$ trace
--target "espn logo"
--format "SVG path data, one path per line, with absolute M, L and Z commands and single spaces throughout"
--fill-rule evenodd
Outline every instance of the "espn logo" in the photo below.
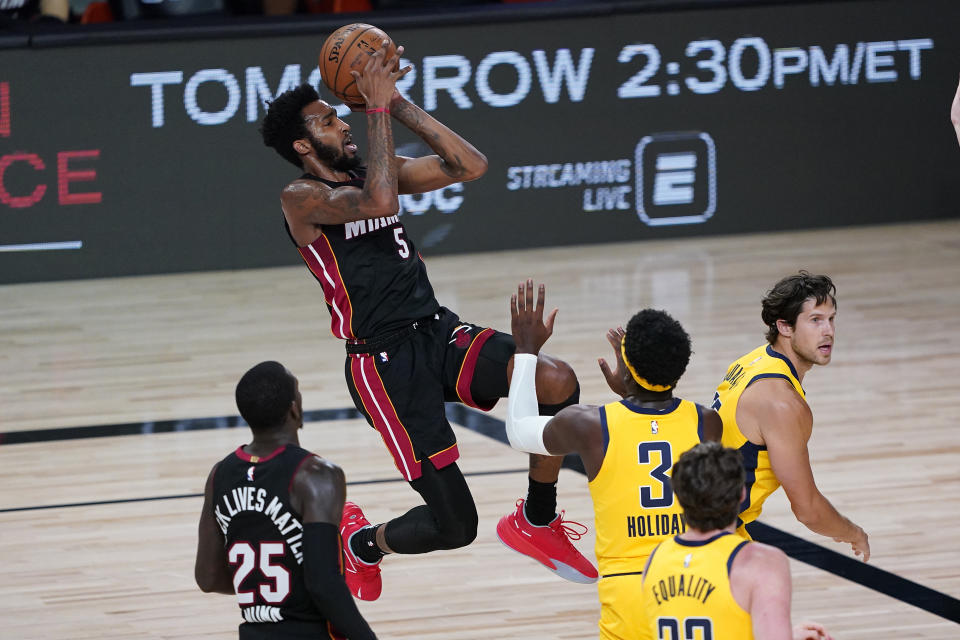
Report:
M 706 132 L 669 132 L 649 135 L 642 138 L 635 149 L 637 214 L 644 223 L 650 226 L 661 226 L 702 223 L 712 216 L 716 208 L 716 151 L 713 139 Z

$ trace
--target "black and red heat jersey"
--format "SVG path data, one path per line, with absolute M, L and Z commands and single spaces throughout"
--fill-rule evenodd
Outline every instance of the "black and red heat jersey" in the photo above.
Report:
M 213 481 L 214 516 L 224 535 L 227 558 L 233 572 L 233 583 L 245 624 L 278 623 L 277 628 L 282 629 L 284 621 L 316 623 L 318 638 L 329 637 L 329 628 L 306 589 L 303 572 L 303 528 L 301 515 L 292 508 L 290 500 L 290 485 L 301 464 L 314 454 L 294 445 L 285 445 L 264 457 L 250 456 L 240 447 L 221 461 L 215 471 Z
M 322 287 L 331 318 L 331 329 L 334 336 L 343 339 L 364 339 L 389 332 L 436 313 L 439 308 L 422 259 L 397 215 L 379 218 L 367 219 L 336 225 L 323 225 L 321 235 L 309 245 L 297 248 L 307 266 Z M 319 181 L 333 188 L 349 186 L 363 188 L 366 172 L 362 169 L 346 182 L 333 182 L 306 173 L 301 178 Z

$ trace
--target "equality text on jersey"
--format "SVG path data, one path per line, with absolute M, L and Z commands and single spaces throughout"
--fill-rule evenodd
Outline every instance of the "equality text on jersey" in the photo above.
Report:
M 705 604 L 708 598 L 715 590 L 717 586 L 701 576 L 682 574 L 672 575 L 665 579 L 661 579 L 651 585 L 651 592 L 658 605 L 677 597 L 686 597 L 698 600 Z

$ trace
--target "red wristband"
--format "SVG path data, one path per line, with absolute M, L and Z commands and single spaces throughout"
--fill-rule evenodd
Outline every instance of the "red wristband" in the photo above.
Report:
M 379 108 L 367 109 L 366 114 L 382 113 L 389 114 L 390 112 L 389 107 L 377 107 Z

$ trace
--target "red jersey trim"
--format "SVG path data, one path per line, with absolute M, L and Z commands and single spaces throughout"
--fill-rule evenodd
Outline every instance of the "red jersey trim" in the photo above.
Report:
M 436 469 L 440 469 L 453 463 L 459 458 L 458 444 L 454 443 L 453 445 L 430 456 L 429 459 Z
M 325 301 L 329 308 L 331 315 L 331 331 L 336 338 L 349 339 L 355 337 L 352 330 L 352 306 L 344 283 L 342 279 L 336 257 L 326 236 L 322 233 L 312 244 L 297 248 L 307 266 L 323 288 Z
M 234 453 L 241 459 L 248 462 L 257 463 L 265 462 L 275 457 L 284 451 L 287 445 L 282 445 L 265 457 L 253 456 L 243 451 L 243 447 L 247 445 L 241 445 Z
M 364 411 L 371 420 L 384 442 L 402 476 L 409 482 L 422 476 L 421 465 L 414 452 L 412 442 L 391 401 L 377 370 L 373 357 L 367 354 L 354 354 L 350 358 L 352 380 L 364 406 Z
M 456 392 L 461 401 L 466 405 L 486 411 L 490 410 L 496 403 L 496 399 L 491 403 L 483 405 L 479 404 L 473 399 L 470 389 L 480 351 L 487 340 L 494 335 L 494 330 L 488 328 L 481 331 L 473 340 L 464 357 L 456 384 Z

